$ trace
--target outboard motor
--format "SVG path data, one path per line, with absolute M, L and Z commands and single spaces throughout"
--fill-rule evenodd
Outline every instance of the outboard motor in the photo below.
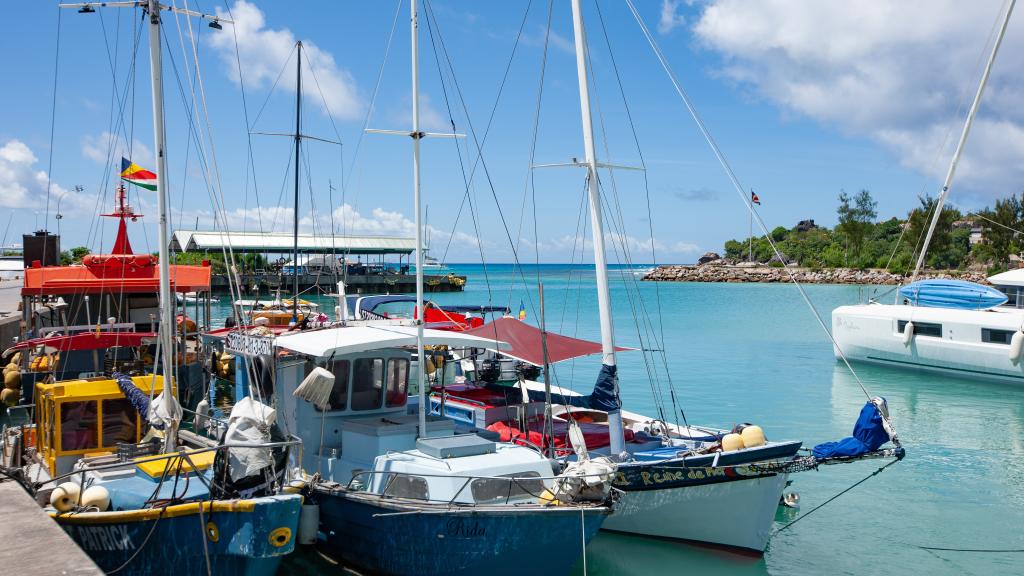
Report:
M 527 380 L 536 381 L 539 377 L 541 373 L 541 368 L 535 365 L 521 361 L 515 361 L 515 370 L 518 377 L 522 380 Z
M 480 360 L 477 372 L 478 379 L 491 384 L 495 383 L 500 379 L 501 373 L 501 365 L 499 360 L 491 358 Z

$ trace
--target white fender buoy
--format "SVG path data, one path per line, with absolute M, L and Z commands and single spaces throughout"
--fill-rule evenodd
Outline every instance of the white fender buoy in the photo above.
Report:
M 904 326 L 903 335 L 903 342 L 906 347 L 911 343 L 914 333 L 914 325 L 912 321 L 908 321 Z
M 1019 330 L 1012 334 L 1009 351 L 1009 359 L 1015 364 L 1019 362 L 1022 356 L 1022 352 L 1024 352 L 1024 331 Z
M 85 507 L 95 507 L 100 511 L 106 511 L 110 505 L 110 496 L 108 491 L 105 487 L 96 485 L 88 488 L 81 494 L 81 505 Z
M 303 504 L 301 510 L 298 533 L 298 543 L 302 545 L 309 545 L 316 544 L 317 538 L 319 519 L 319 507 L 315 504 Z
M 751 425 L 743 428 L 740 434 L 744 447 L 749 448 L 759 447 L 766 443 L 766 439 L 763 431 L 761 427 L 755 425 Z
M 66 512 L 72 510 L 78 503 L 81 492 L 81 488 L 77 483 L 71 482 L 65 482 L 56 487 L 51 494 L 50 499 L 50 503 L 59 512 Z
M 194 421 L 194 427 L 196 431 L 200 431 L 204 429 L 207 421 L 209 420 L 210 406 L 207 398 L 204 397 L 196 406 Z

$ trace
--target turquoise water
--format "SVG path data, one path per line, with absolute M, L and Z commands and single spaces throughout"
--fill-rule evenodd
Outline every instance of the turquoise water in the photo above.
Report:
M 588 574 L 700 573 L 705 574 L 1024 574 L 1024 553 L 927 551 L 918 547 L 1024 550 L 1024 388 L 858 365 L 856 370 L 871 393 L 887 397 L 894 423 L 908 452 L 907 458 L 774 537 L 764 557 L 755 559 L 679 543 L 601 533 L 586 550 Z M 632 312 L 642 299 L 657 328 L 658 309 L 664 326 L 666 357 L 679 403 L 691 423 L 728 427 L 739 422 L 759 423 L 771 439 L 802 439 L 807 446 L 848 435 L 866 398 L 849 372 L 834 360 L 830 343 L 792 285 L 746 284 L 642 283 L 627 270 L 611 275 L 617 340 L 627 346 L 639 344 Z M 545 265 L 539 268 L 544 282 L 548 329 L 595 340 L 599 333 L 592 268 Z M 510 265 L 489 265 L 486 282 L 482 266 L 455 266 L 454 271 L 470 276 L 465 293 L 434 295 L 435 301 L 510 305 L 517 312 L 522 299 L 529 322 L 536 322 L 536 267 L 524 270 L 529 289 Z M 777 529 L 875 470 L 881 463 L 861 462 L 793 475 L 793 489 L 801 495 L 800 512 L 780 511 Z M 622 396 L 627 409 L 654 415 L 656 406 L 641 353 L 619 355 Z M 867 289 L 848 286 L 806 286 L 806 290 L 827 324 L 833 307 L 862 300 Z M 596 373 L 596 358 L 557 366 L 558 383 L 588 390 Z M 331 570 L 334 566 L 309 551 L 287 561 L 282 573 L 299 574 Z

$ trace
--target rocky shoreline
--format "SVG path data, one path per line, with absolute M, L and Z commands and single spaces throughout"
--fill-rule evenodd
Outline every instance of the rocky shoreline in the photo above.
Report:
M 655 281 L 696 282 L 769 283 L 790 282 L 790 276 L 784 268 L 753 264 L 731 264 L 710 263 L 699 265 L 661 265 L 645 275 L 642 280 Z M 789 270 L 799 283 L 816 284 L 853 284 L 876 285 L 898 285 L 908 281 L 908 276 L 893 273 L 879 269 L 860 270 L 847 268 L 815 269 L 790 266 Z M 932 271 L 921 274 L 919 278 L 936 278 L 959 279 L 988 285 L 987 277 L 984 272 L 962 271 Z

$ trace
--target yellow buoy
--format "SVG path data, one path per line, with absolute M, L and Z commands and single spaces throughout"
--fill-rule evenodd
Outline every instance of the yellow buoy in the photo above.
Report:
M 749 448 L 759 447 L 766 443 L 766 439 L 763 431 L 761 427 L 754 425 L 750 425 L 743 428 L 740 435 L 743 442 L 744 447 Z
M 20 371 L 19 365 L 13 362 L 12 362 L 4 367 L 3 371 L 5 375 L 10 372 L 16 372 Z
M 18 390 L 8 388 L 4 388 L 0 393 L 0 403 L 8 407 L 14 406 L 19 402 L 20 395 Z
M 22 357 L 22 353 L 19 351 L 14 354 L 11 359 L 10 362 L 15 365 L 20 365 Z
M 50 504 L 60 512 L 66 512 L 74 508 L 78 503 L 81 493 L 81 489 L 79 485 L 73 482 L 65 482 L 56 487 L 51 494 L 50 499 Z
M 556 499 L 553 493 L 549 490 L 545 489 L 538 498 L 538 503 L 546 505 L 560 505 L 560 501 Z
M 745 447 L 743 439 L 740 434 L 730 433 L 724 436 L 721 442 L 723 451 L 730 451 L 741 450 Z
M 110 496 L 108 490 L 102 486 L 91 486 L 81 493 L 81 505 L 85 507 L 95 507 L 100 511 L 105 511 L 109 508 L 110 502 Z
M 20 372 L 15 371 L 13 372 L 8 372 L 4 374 L 4 387 L 7 389 L 18 390 L 21 386 L 21 376 Z

